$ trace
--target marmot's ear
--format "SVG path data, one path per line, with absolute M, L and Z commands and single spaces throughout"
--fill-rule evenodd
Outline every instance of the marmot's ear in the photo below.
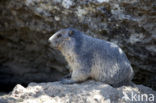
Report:
M 72 36 L 74 33 L 74 31 L 70 30 L 69 32 L 69 36 Z

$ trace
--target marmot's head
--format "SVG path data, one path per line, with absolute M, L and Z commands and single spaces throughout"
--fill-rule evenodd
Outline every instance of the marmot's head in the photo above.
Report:
M 79 33 L 76 33 L 80 31 L 77 30 L 72 28 L 68 28 L 66 29 L 62 29 L 57 32 L 54 34 L 49 38 L 50 46 L 53 48 L 60 49 L 58 50 L 66 49 L 70 49 L 74 47 L 76 40 L 75 42 L 75 37 L 77 37 Z

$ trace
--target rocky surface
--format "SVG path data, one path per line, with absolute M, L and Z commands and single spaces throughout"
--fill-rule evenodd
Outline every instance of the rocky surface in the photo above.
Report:
M 26 88 L 18 84 L 9 95 L 5 95 L 0 97 L 0 103 L 155 103 L 156 101 L 156 92 L 149 88 L 142 85 L 136 85 L 133 87 L 129 86 L 125 86 L 118 88 L 114 88 L 109 85 L 101 83 L 102 82 L 88 81 L 83 83 L 77 84 L 67 85 L 59 83 L 61 82 L 42 83 L 36 84 L 38 83 L 30 83 Z
M 42 82 L 59 80 L 63 75 L 67 73 L 68 67 L 63 57 L 57 51 L 49 49 L 48 45 L 47 40 L 53 33 L 62 28 L 73 27 L 78 29 L 92 36 L 114 42 L 118 44 L 126 53 L 131 62 L 136 74 L 133 81 L 156 89 L 156 28 L 156 0 L 87 0 L 83 1 L 71 0 L 1 0 L 0 3 L 0 80 L 1 88 L 6 87 L 12 86 L 18 83 L 26 84 L 33 81 L 38 82 Z

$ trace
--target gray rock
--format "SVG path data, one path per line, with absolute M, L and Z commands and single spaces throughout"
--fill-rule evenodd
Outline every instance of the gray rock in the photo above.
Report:
M 62 84 L 59 82 L 39 83 L 40 84 L 34 83 L 30 83 L 26 88 L 20 85 L 21 84 L 16 85 L 16 86 L 10 94 L 2 96 L 0 96 L 0 102 L 3 103 L 29 103 L 155 103 L 156 97 L 156 92 L 149 88 L 142 85 L 136 85 L 133 87 L 129 86 L 125 86 L 118 88 L 114 88 L 109 85 L 101 83 L 102 82 L 89 81 L 82 83 L 78 84 L 66 85 Z

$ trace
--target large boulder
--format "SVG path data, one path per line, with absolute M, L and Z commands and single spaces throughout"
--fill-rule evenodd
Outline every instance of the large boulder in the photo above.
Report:
M 118 88 L 113 88 L 112 86 L 98 82 L 92 81 L 88 81 L 83 83 L 77 84 L 73 84 L 69 85 L 61 84 L 60 82 L 42 83 L 36 84 L 38 83 L 30 83 L 26 88 L 18 84 L 9 95 L 5 95 L 0 97 L 0 103 L 155 103 L 156 101 L 156 92 L 149 88 L 142 85 L 136 85 L 133 87 L 129 86 L 125 86 Z
M 86 0 L 82 1 L 70 0 L 1 0 L 0 3 L 0 81 L 1 87 L 13 85 L 20 83 L 26 84 L 32 81 L 38 82 L 47 81 L 53 81 L 58 80 L 66 74 L 69 67 L 62 56 L 58 51 L 49 49 L 47 41 L 50 36 L 55 32 L 60 29 L 68 27 L 73 27 L 78 29 L 94 37 L 110 41 L 115 43 L 119 45 L 126 53 L 131 62 L 136 74 L 133 82 L 143 84 L 155 88 L 156 88 L 156 48 L 156 23 L 156 17 L 155 12 L 156 0 Z

